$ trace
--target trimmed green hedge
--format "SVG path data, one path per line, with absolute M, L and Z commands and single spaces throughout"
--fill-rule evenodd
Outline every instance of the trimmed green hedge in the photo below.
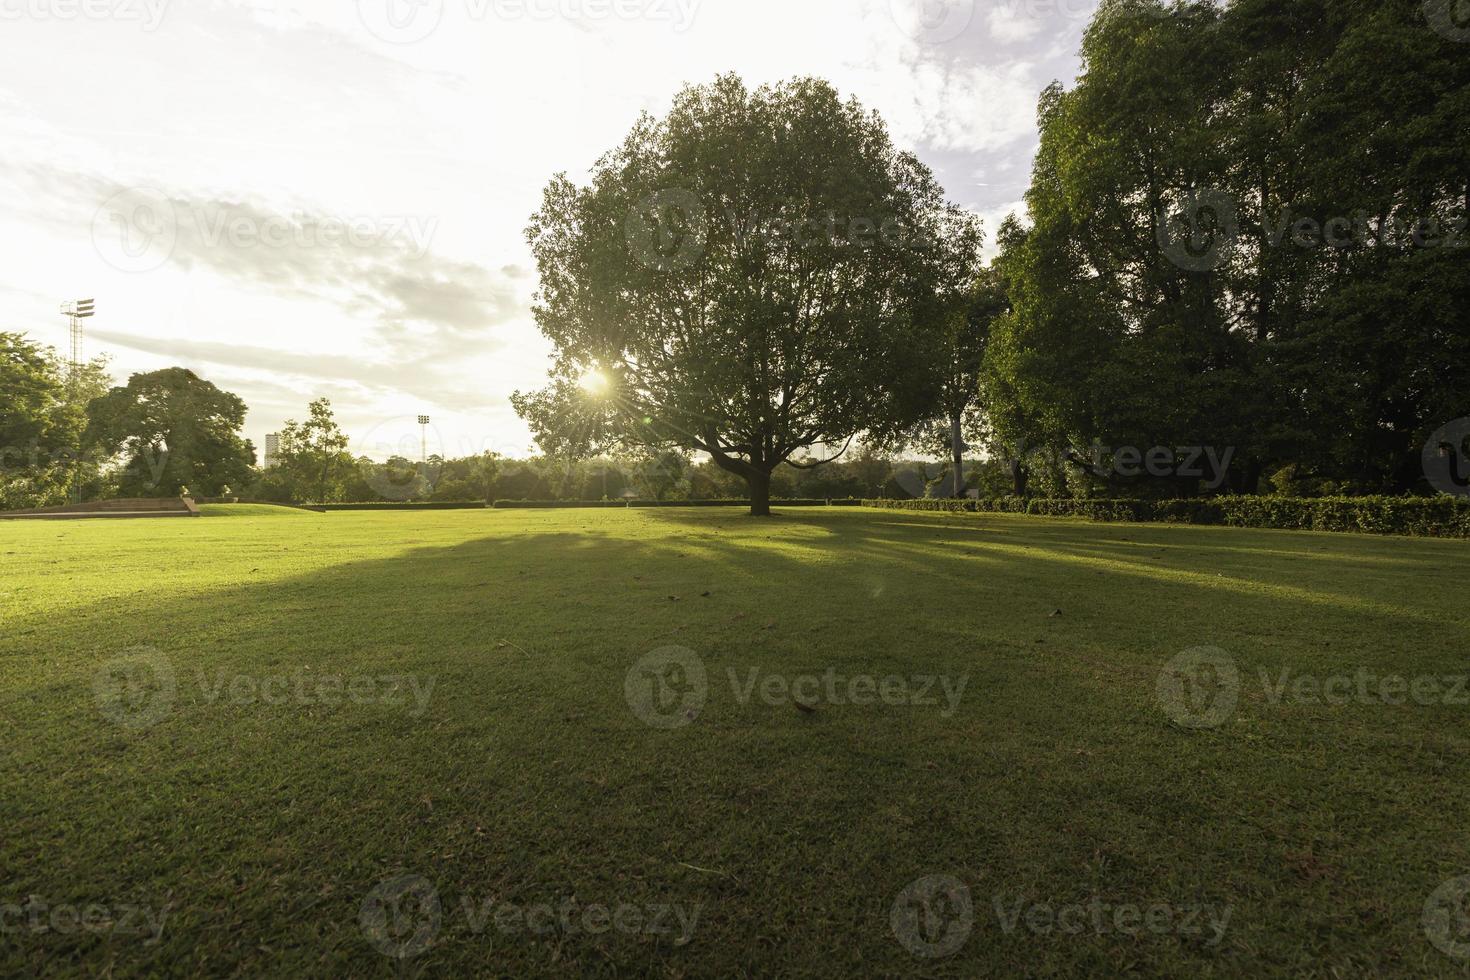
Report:
M 335 503 L 319 505 L 311 505 L 313 509 L 317 509 L 328 512 L 339 511 L 433 511 L 486 509 L 487 505 L 483 502 L 362 502 L 358 503 Z
M 1119 499 L 1081 500 L 1004 498 L 996 500 L 866 500 L 863 506 L 925 512 L 998 512 L 1087 519 L 1112 522 L 1158 522 L 1245 527 L 1420 536 L 1470 538 L 1470 499 L 1451 497 L 1351 497 L 1303 498 L 1272 496 L 1223 496 L 1208 498 L 1154 501 Z
M 549 501 L 497 500 L 493 506 L 498 509 L 564 509 L 587 508 L 677 508 L 704 507 L 749 507 L 752 501 L 732 499 L 652 501 L 647 500 L 617 501 Z M 861 506 L 864 502 L 857 499 L 771 499 L 771 507 Z

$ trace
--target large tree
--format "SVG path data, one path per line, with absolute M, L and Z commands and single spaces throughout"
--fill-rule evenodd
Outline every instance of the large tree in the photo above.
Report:
M 349 439 L 338 426 L 328 398 L 320 398 L 309 403 L 306 421 L 288 420 L 279 432 L 278 464 L 267 473 L 271 483 L 283 483 L 292 502 L 333 503 L 341 497 L 347 481 L 357 467 L 357 463 L 348 451 Z
M 1040 102 L 1040 142 L 1027 201 L 1033 225 L 1013 242 L 1006 275 L 1013 309 L 992 338 L 987 375 L 989 411 L 1016 441 L 1046 444 L 1091 483 L 1092 447 L 1212 447 L 1233 452 L 1229 487 L 1254 492 L 1263 475 L 1291 463 L 1356 490 L 1406 490 L 1421 482 L 1418 452 L 1431 431 L 1470 409 L 1470 334 L 1463 329 L 1470 296 L 1462 234 L 1470 199 L 1470 66 L 1460 45 L 1431 29 L 1419 0 L 1338 3 L 1325 0 L 1238 0 L 1232 3 L 1105 0 L 1083 39 L 1083 70 L 1072 90 L 1050 87 Z M 1199 487 L 1177 478 L 1123 482 L 1107 477 L 1110 491 L 1191 492 Z
M 970 439 L 979 437 L 985 427 L 980 397 L 982 367 L 992 326 L 1006 311 L 1009 304 L 996 269 L 970 268 L 970 280 L 962 286 L 936 292 L 935 319 L 937 329 L 932 343 L 926 348 L 929 395 L 925 420 L 909 433 L 911 445 L 935 456 L 948 456 L 951 469 L 942 483 L 943 495 L 959 498 L 967 494 L 965 458 Z
M 186 368 L 176 367 L 131 376 L 126 386 L 116 387 L 89 405 L 88 443 L 121 462 L 117 492 L 127 497 L 174 496 L 186 488 L 195 495 L 214 496 L 227 486 L 243 486 L 250 480 L 254 463 L 254 447 L 240 435 L 246 413 L 245 403 L 238 396 L 220 389 Z
M 0 509 L 39 507 L 60 504 L 78 485 L 95 483 L 97 466 L 83 442 L 87 401 L 101 394 L 108 385 L 105 360 L 98 359 L 70 369 L 51 348 L 40 346 L 18 333 L 0 332 Z
M 772 472 L 784 462 L 813 467 L 834 458 L 854 434 L 885 424 L 916 421 L 922 408 L 913 397 L 934 323 L 922 314 L 942 264 L 943 228 L 963 216 L 947 205 L 930 171 L 911 154 L 895 149 L 880 118 L 810 77 L 750 90 L 734 75 L 710 83 L 681 90 L 666 118 L 642 118 L 621 145 L 596 162 L 587 187 L 560 175 L 551 182 L 527 232 L 541 274 L 536 320 L 557 351 L 549 387 L 513 399 L 546 452 L 566 456 L 635 448 L 696 450 L 747 482 L 754 515 L 768 515 Z

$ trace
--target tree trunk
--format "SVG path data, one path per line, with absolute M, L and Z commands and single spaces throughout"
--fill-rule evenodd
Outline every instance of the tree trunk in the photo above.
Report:
M 965 444 L 962 437 L 962 417 L 957 414 L 951 417 L 951 442 L 953 474 L 953 497 L 958 499 L 966 496 L 966 483 L 964 471 L 964 456 Z
M 1013 481 L 1015 496 L 1024 498 L 1028 494 L 1029 473 L 1023 461 L 1018 458 L 1010 461 L 1010 468 Z
M 746 477 L 750 492 L 751 504 L 750 515 L 763 517 L 770 516 L 770 494 L 771 474 L 754 468 Z

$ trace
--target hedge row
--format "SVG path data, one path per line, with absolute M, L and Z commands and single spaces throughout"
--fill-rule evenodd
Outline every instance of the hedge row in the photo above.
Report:
M 487 505 L 482 502 L 380 502 L 338 503 L 311 505 L 311 509 L 329 512 L 340 511 L 435 511 L 485 509 Z
M 732 499 L 653 501 L 646 500 L 618 501 L 547 501 L 497 500 L 493 506 L 498 509 L 565 509 L 588 508 L 678 508 L 727 507 L 749 507 L 752 501 Z M 773 499 L 770 506 L 777 507 L 859 506 L 864 502 L 857 499 Z
M 1085 500 L 1004 498 L 992 500 L 867 500 L 865 506 L 891 509 L 936 512 L 981 512 L 1022 513 L 1041 516 L 1073 517 L 1112 522 L 1158 522 L 1245 527 L 1441 537 L 1470 537 L 1470 499 L 1451 497 L 1354 497 L 1300 498 L 1273 496 L 1225 496 L 1208 498 L 1153 501 L 1122 499 Z

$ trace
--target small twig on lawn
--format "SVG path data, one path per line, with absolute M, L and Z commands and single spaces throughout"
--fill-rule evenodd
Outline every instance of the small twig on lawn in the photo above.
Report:
M 679 860 L 676 864 L 690 869 L 704 873 L 717 875 L 728 878 L 739 884 L 739 879 L 732 874 L 719 870 L 702 868 Z

